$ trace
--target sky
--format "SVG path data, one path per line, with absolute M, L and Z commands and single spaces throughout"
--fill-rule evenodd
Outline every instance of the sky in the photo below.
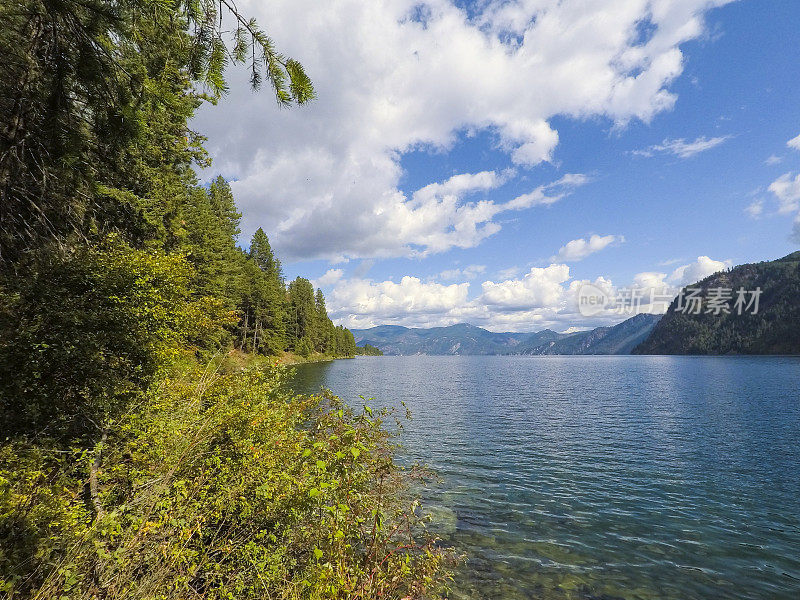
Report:
M 250 0 L 239 3 L 274 39 L 281 52 L 300 61 L 314 82 L 318 98 L 302 108 L 279 108 L 269 90 L 251 91 L 245 70 L 230 69 L 228 95 L 215 106 L 203 106 L 192 126 L 205 135 L 214 165 L 201 176 L 228 178 L 243 216 L 241 245 L 261 226 L 283 262 L 287 279 L 305 275 L 324 291 L 333 321 L 355 329 L 386 324 L 427 327 L 467 322 L 495 331 L 566 331 L 616 323 L 629 316 L 610 310 L 583 317 L 576 302 L 582 285 L 590 281 L 613 295 L 623 290 L 676 293 L 680 287 L 737 264 L 776 259 L 800 248 L 800 3 L 795 0 L 483 0 L 476 2 L 384 0 Z M 645 302 L 642 311 L 664 310 Z

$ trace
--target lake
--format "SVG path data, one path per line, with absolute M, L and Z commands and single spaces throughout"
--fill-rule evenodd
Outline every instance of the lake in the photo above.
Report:
M 442 539 L 467 553 L 469 562 L 459 571 L 453 596 L 476 598 L 690 599 L 699 598 L 800 599 L 800 358 L 789 357 L 507 356 L 410 356 L 406 357 L 368 357 L 298 366 L 294 386 L 298 392 L 314 392 L 324 385 L 356 407 L 364 403 L 358 396 L 372 397 L 371 407 L 396 406 L 403 400 L 413 414 L 401 435 L 401 461 L 420 460 L 437 472 L 442 482 L 422 491 Z

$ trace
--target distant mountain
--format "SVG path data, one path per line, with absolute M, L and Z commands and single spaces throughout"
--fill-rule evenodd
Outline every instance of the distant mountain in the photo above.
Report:
M 635 347 L 647 338 L 662 315 L 640 314 L 611 327 L 601 327 L 589 331 L 572 334 L 525 350 L 524 354 L 619 354 L 630 354 Z
M 410 355 L 417 354 L 440 355 L 482 355 L 515 354 L 543 355 L 548 354 L 626 354 L 641 341 L 646 338 L 658 320 L 659 315 L 643 315 L 633 317 L 613 327 L 603 327 L 588 331 L 566 334 L 561 334 L 548 329 L 534 333 L 496 333 L 468 324 L 459 324 L 447 327 L 423 328 L 408 328 L 400 326 L 385 325 L 363 330 L 351 330 L 358 345 L 369 344 L 378 348 L 386 355 Z
M 428 328 L 410 328 L 399 326 L 385 325 L 363 330 L 352 330 L 358 345 L 369 344 L 378 348 L 386 355 L 408 355 L 419 354 L 442 355 L 462 354 L 481 355 L 513 353 L 516 348 L 534 334 L 495 333 L 467 324 L 458 324 L 453 326 Z M 558 336 L 555 332 L 549 333 Z
M 742 265 L 710 276 L 695 284 L 684 289 L 683 301 L 680 297 L 673 301 L 667 312 L 646 340 L 634 349 L 635 354 L 800 354 L 800 251 L 778 260 Z M 758 311 L 755 315 L 745 305 L 741 315 L 735 306 L 737 292 L 740 288 L 750 292 L 760 288 Z M 731 290 L 733 297 L 727 306 L 730 312 L 708 312 L 710 299 L 720 294 L 719 289 Z M 700 314 L 693 314 L 694 311 L 681 311 L 681 307 L 687 307 L 689 300 L 686 291 L 690 288 L 699 288 L 703 303 Z M 752 300 L 752 294 L 746 300 Z

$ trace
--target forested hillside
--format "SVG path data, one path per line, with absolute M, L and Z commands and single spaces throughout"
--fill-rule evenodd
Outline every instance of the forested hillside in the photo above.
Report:
M 194 170 L 211 166 L 200 134 L 189 127 L 190 119 L 201 103 L 221 101 L 227 88 L 224 73 L 234 63 L 248 70 L 253 88 L 268 87 L 282 106 L 302 105 L 314 98 L 314 89 L 300 64 L 279 54 L 264 31 L 230 2 L 60 0 L 0 2 L 0 346 L 0 596 L 11 599 L 362 598 L 437 595 L 442 555 L 425 532 L 416 505 L 399 491 L 406 480 L 394 464 L 381 417 L 367 408 L 353 412 L 331 396 L 297 397 L 286 386 L 284 373 L 259 357 L 290 351 L 300 355 L 353 356 L 353 334 L 330 323 L 322 294 L 303 277 L 287 283 L 263 229 L 256 232 L 246 252 L 237 246 L 240 218 L 229 185 L 221 177 L 204 186 Z
M 712 275 L 686 288 L 683 294 L 674 300 L 666 313 L 647 339 L 633 350 L 637 354 L 800 354 L 800 251 L 774 261 L 741 265 L 729 270 Z M 714 298 L 721 290 L 729 299 L 722 310 L 714 306 Z M 695 289 L 701 301 L 696 311 L 691 303 L 689 291 Z M 738 290 L 742 290 L 747 304 L 737 307 Z M 754 302 L 753 292 L 758 292 L 757 303 Z

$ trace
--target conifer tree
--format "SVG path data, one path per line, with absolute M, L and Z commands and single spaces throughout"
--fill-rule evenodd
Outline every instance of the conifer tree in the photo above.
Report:
M 229 183 L 221 176 L 217 176 L 209 187 L 209 195 L 211 210 L 217 218 L 228 237 L 235 241 L 241 232 L 240 226 L 241 216 L 237 209 Z
M 251 238 L 250 251 L 249 255 L 254 260 L 261 270 L 270 276 L 283 283 L 283 277 L 281 264 L 273 252 L 267 236 L 260 226 Z
M 314 288 L 308 279 L 298 277 L 289 284 L 288 292 L 289 306 L 289 317 L 290 327 L 289 332 L 291 343 L 296 344 L 303 338 L 312 335 L 316 316 L 316 311 L 314 301 Z
M 202 188 L 196 187 L 190 194 L 181 211 L 183 227 L 179 248 L 195 267 L 198 295 L 224 298 L 231 307 L 235 304 L 236 277 L 240 253 L 235 244 L 235 239 L 232 235 L 232 223 L 228 215 L 221 215 L 215 208 L 213 196 Z
M 160 217 L 170 218 L 164 206 L 153 206 L 153 192 L 183 177 L 194 177 L 180 153 L 203 159 L 198 137 L 190 132 L 186 123 L 203 98 L 217 99 L 227 88 L 223 73 L 228 62 L 249 63 L 252 86 L 258 88 L 266 77 L 280 104 L 305 103 L 314 97 L 313 87 L 300 64 L 277 53 L 271 40 L 254 21 L 241 14 L 233 3 L 219 0 L 204 2 L 152 2 L 145 0 L 111 3 L 100 0 L 64 0 L 56 3 L 33 0 L 0 3 L 0 112 L 3 122 L 0 131 L 0 269 L 14 269 L 24 255 L 50 244 L 80 243 L 87 235 L 120 229 L 140 243 L 148 234 L 148 224 L 158 229 Z M 154 172 L 171 171 L 172 181 L 153 181 Z
M 325 352 L 329 351 L 329 330 L 332 324 L 327 314 L 326 306 L 324 296 L 320 288 L 316 290 L 315 297 L 315 322 L 313 340 L 315 348 L 318 352 Z

